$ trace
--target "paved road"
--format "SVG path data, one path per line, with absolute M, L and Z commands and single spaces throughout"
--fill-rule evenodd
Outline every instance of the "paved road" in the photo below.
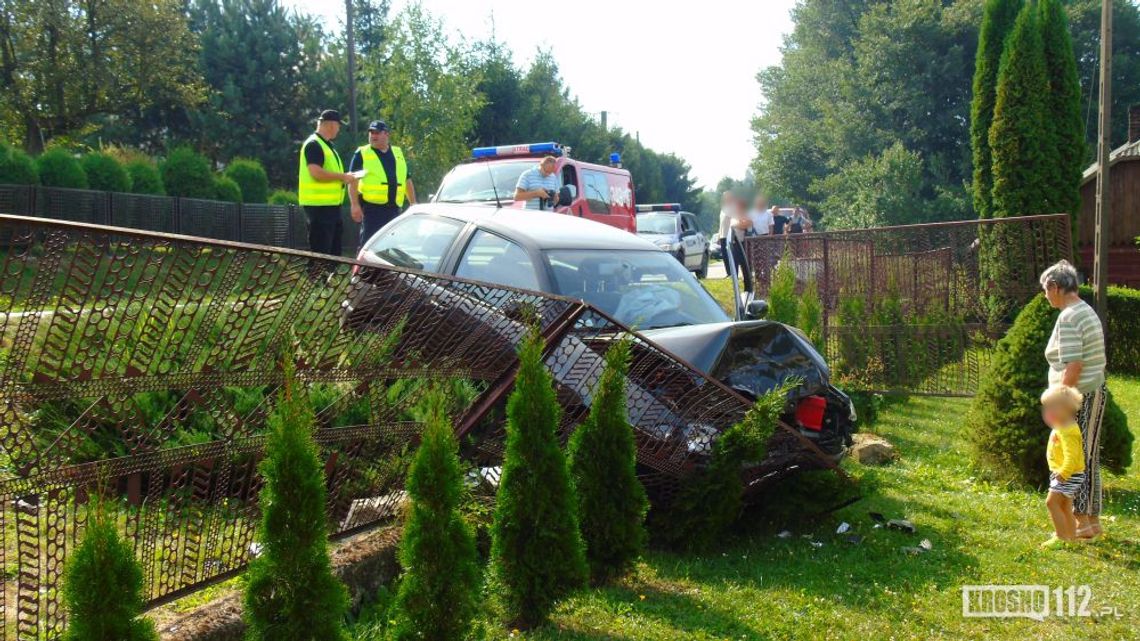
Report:
M 726 278 L 727 274 L 724 262 L 722 261 L 716 261 L 714 262 L 710 262 L 708 269 L 707 278 L 714 279 Z

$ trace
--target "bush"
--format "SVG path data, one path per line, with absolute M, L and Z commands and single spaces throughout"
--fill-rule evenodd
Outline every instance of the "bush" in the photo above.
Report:
M 181 147 L 172 151 L 160 168 L 162 183 L 168 195 L 178 197 L 205 199 L 213 199 L 217 193 L 209 161 L 205 157 L 186 147 Z
M 557 601 L 587 583 L 588 571 L 576 511 L 576 501 L 567 465 L 556 434 L 561 412 L 549 372 L 544 368 L 542 354 L 543 342 L 537 328 L 532 328 L 519 349 L 519 370 L 507 407 L 506 443 L 492 535 L 491 561 L 494 578 L 500 586 L 503 606 L 509 621 L 514 627 L 529 628 L 544 622 Z
M 129 193 L 131 185 L 130 177 L 121 164 L 113 157 L 104 153 L 94 152 L 85 155 L 81 161 L 83 169 L 87 176 L 89 188 L 95 190 L 124 193 Z
M 158 170 L 153 163 L 148 160 L 132 160 L 125 164 L 125 169 L 131 180 L 131 194 L 164 195 L 165 193 L 161 177 Z
M 312 434 L 315 417 L 311 405 L 296 380 L 291 363 L 286 362 L 285 382 L 270 418 L 265 457 L 259 468 L 264 482 L 260 497 L 262 516 L 257 539 L 263 544 L 262 554 L 250 563 L 245 599 L 245 617 L 248 624 L 247 639 L 266 641 L 311 640 L 348 640 L 343 621 L 348 601 L 347 590 L 333 575 L 327 547 L 326 488 L 324 471 Z
M 266 203 L 268 199 L 269 185 L 267 175 L 261 164 L 257 160 L 239 158 L 231 161 L 225 170 L 224 175 L 235 182 L 239 186 L 241 195 L 241 202 L 248 203 Z
M 571 471 L 578 499 L 578 515 L 592 581 L 601 583 L 627 572 L 645 548 L 646 534 L 644 523 L 648 507 L 646 493 L 636 474 L 636 446 L 633 429 L 628 420 L 626 397 L 626 374 L 629 366 L 630 344 L 628 339 L 615 342 L 605 354 L 605 367 L 594 393 L 588 418 L 574 433 L 568 447 Z
M 240 187 L 235 181 L 223 175 L 218 175 L 214 177 L 214 199 L 225 202 L 238 203 L 242 203 L 242 193 Z
M 800 298 L 798 308 L 796 326 L 803 331 L 813 345 L 823 348 L 823 311 L 816 281 L 813 276 L 808 281 Z
M 298 205 L 298 197 L 296 192 L 285 190 L 274 190 L 270 195 L 268 199 L 269 204 L 278 205 Z
M 774 271 L 767 301 L 769 305 L 768 319 L 793 326 L 797 318 L 798 303 L 795 290 L 796 286 L 796 278 L 794 269 L 791 264 L 792 260 L 790 251 L 786 249 L 783 256 Z
M 69 557 L 64 573 L 63 598 L 68 615 L 68 627 L 63 636 L 64 641 L 157 641 L 159 637 L 152 622 L 143 616 L 143 574 L 134 556 L 131 546 L 121 539 L 116 529 L 114 519 L 103 512 L 103 507 L 96 502 L 91 505 L 92 515 L 79 545 Z
M 743 483 L 741 471 L 747 464 L 758 464 L 766 458 L 768 443 L 774 433 L 786 402 L 788 391 L 798 386 L 802 381 L 790 379 L 781 386 L 770 391 L 757 400 L 739 423 L 724 431 L 713 445 L 711 457 L 707 465 L 695 472 L 689 477 L 672 505 L 652 515 L 654 535 L 670 546 L 691 550 L 705 548 L 722 539 L 730 527 L 739 517 L 743 508 Z
M 391 638 L 399 640 L 428 639 L 443 641 L 463 639 L 476 612 L 480 573 L 473 532 L 458 510 L 463 488 L 463 479 L 458 456 L 458 446 L 444 408 L 446 401 L 440 390 L 429 393 L 426 404 L 428 414 L 421 443 L 409 470 L 406 485 L 411 504 L 399 550 L 399 561 L 405 572 L 401 580 L 392 615 L 395 625 Z
M 1039 486 L 1047 480 L 1048 472 L 1044 457 L 1048 431 L 1041 418 L 1039 395 L 1048 386 L 1047 367 L 1043 354 L 1058 314 L 1043 296 L 1038 296 L 1022 309 L 1011 328 L 996 346 L 989 369 L 984 376 L 967 417 L 966 422 L 973 448 L 974 459 L 978 465 L 992 472 L 996 477 Z M 1131 463 L 1131 436 L 1124 415 L 1110 395 L 1101 434 L 1102 450 L 1101 461 L 1105 469 L 1122 474 Z
M 1136 375 L 1140 375 L 1140 290 L 1123 287 L 1109 286 L 1108 291 L 1108 309 L 1106 345 L 1109 372 Z M 1094 294 L 1092 288 L 1083 288 L 1081 295 L 1090 305 L 1094 305 Z
M 858 329 L 867 323 L 867 318 L 865 302 L 862 296 L 856 295 L 851 295 L 841 292 L 838 311 L 839 319 L 839 325 L 844 329 L 840 331 L 840 354 L 844 370 L 853 373 L 863 370 L 867 366 L 868 356 L 868 344 Z
M 48 150 L 37 158 L 37 168 L 41 183 L 46 186 L 79 189 L 88 189 L 87 177 L 79 161 L 68 152 L 62 149 L 57 148 Z
M 34 185 L 39 183 L 39 177 L 35 161 L 21 149 L 10 147 L 0 141 L 0 184 Z

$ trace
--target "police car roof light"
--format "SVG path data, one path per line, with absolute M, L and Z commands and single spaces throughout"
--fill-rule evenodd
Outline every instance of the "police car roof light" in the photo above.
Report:
M 662 203 L 660 204 L 640 204 L 636 206 L 636 213 L 662 212 L 666 211 L 677 212 L 681 212 L 681 205 L 678 203 Z
M 518 145 L 508 145 L 488 147 L 477 147 L 472 150 L 472 159 L 478 159 L 492 158 L 499 157 L 544 155 L 561 156 L 567 153 L 569 149 L 556 142 L 546 142 Z

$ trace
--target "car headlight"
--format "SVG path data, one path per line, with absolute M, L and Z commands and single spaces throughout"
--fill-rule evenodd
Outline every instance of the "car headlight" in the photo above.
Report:
M 664 241 L 660 241 L 656 243 L 658 247 L 665 251 L 671 252 L 676 250 L 680 248 L 680 243 L 675 243 Z

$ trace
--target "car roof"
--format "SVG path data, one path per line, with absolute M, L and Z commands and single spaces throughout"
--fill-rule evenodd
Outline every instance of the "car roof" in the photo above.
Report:
M 631 233 L 600 223 L 566 214 L 509 208 L 498 208 L 469 204 L 428 203 L 412 207 L 403 215 L 436 215 L 467 223 L 474 223 L 480 228 L 497 234 L 532 249 L 608 249 L 661 251 L 656 245 Z

